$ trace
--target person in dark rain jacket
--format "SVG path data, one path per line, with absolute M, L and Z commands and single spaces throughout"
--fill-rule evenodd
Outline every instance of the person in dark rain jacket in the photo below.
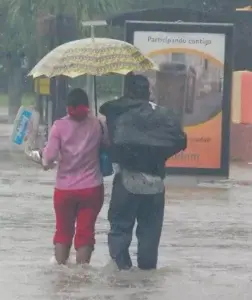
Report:
M 163 223 L 165 200 L 165 188 L 163 180 L 165 175 L 165 162 L 168 156 L 164 151 L 153 151 L 147 147 L 122 147 L 117 151 L 113 151 L 113 143 L 116 139 L 116 134 L 115 125 L 119 116 L 125 113 L 130 113 L 135 109 L 145 107 L 150 110 L 155 109 L 155 104 L 149 102 L 150 96 L 148 79 L 141 75 L 134 75 L 130 74 L 128 78 L 130 92 L 129 96 L 125 96 L 120 99 L 105 103 L 100 109 L 100 113 L 106 116 L 109 133 L 112 143 L 112 157 L 114 162 L 117 162 L 116 167 L 116 173 L 114 178 L 110 205 L 108 214 L 108 218 L 110 225 L 110 231 L 108 237 L 108 243 L 110 255 L 112 259 L 120 270 L 126 270 L 131 268 L 132 264 L 129 249 L 132 239 L 133 229 L 136 222 L 137 222 L 136 234 L 138 242 L 137 262 L 140 269 L 145 270 L 156 269 L 158 260 L 158 250 Z M 120 132 L 120 136 L 126 138 L 125 132 Z M 131 123 L 125 122 L 126 126 Z

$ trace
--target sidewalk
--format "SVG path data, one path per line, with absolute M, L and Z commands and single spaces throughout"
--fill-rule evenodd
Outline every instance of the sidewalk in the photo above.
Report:
M 10 137 L 12 133 L 12 131 L 13 125 L 11 124 L 5 124 L 7 123 L 2 124 L 1 121 L 1 115 L 0 117 L 0 138 Z
M 3 124 L 8 124 L 8 108 L 6 107 L 0 107 L 0 125 Z
M 165 180 L 166 187 L 177 187 L 175 188 L 183 187 L 187 188 L 194 187 L 225 188 L 229 188 L 237 186 L 252 186 L 252 165 L 244 163 L 240 163 L 232 162 L 230 164 L 230 173 L 228 179 L 222 178 L 215 176 L 186 176 L 182 175 L 176 176 L 167 176 Z
M 251 185 L 252 187 L 252 165 L 246 163 L 242 163 L 232 162 L 230 168 L 230 178 L 227 180 L 230 182 L 241 185 Z

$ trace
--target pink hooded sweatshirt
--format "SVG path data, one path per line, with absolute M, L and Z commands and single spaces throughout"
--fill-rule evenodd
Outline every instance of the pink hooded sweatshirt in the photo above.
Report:
M 54 122 L 50 132 L 48 142 L 43 151 L 43 165 L 48 166 L 54 161 L 58 159 L 58 166 L 56 182 L 56 188 L 63 190 L 76 190 L 94 187 L 101 185 L 103 181 L 103 178 L 100 170 L 99 155 L 100 146 L 108 144 L 107 130 L 106 125 L 102 122 L 103 130 L 102 129 L 100 121 L 90 113 L 83 121 L 77 121 L 68 116 Z

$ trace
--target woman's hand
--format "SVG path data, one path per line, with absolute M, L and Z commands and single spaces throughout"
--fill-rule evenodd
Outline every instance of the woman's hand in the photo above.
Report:
M 44 171 L 47 171 L 51 169 L 49 166 L 44 166 L 42 165 Z

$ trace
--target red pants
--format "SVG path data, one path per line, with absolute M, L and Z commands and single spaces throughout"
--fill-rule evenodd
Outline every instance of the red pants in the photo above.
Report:
M 98 215 L 102 207 L 104 198 L 104 188 L 102 184 L 101 186 L 79 190 L 63 190 L 55 189 L 54 194 L 54 206 L 56 218 L 56 230 L 54 238 L 54 244 L 62 244 L 71 246 L 74 235 L 75 235 L 74 241 L 75 249 L 85 246 L 93 246 L 95 243 L 95 223 Z

